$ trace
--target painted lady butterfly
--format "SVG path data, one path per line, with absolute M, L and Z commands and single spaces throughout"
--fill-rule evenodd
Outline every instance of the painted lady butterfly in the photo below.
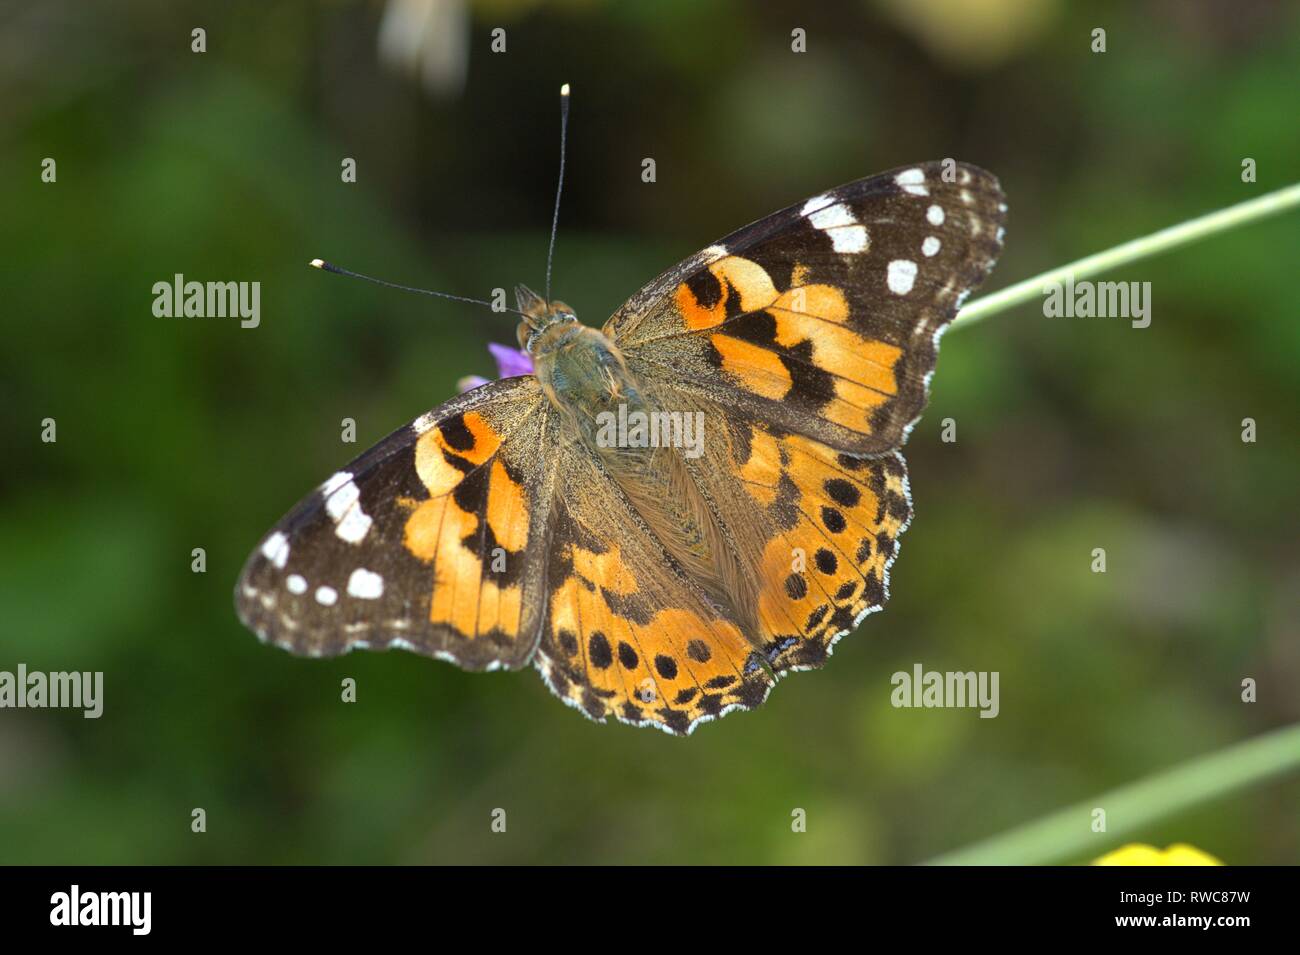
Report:
M 686 734 L 702 721 L 759 705 L 784 673 L 823 666 L 836 641 L 887 601 L 889 569 L 912 513 L 902 446 L 925 405 L 941 332 L 1000 255 L 1006 206 L 996 178 L 976 167 L 945 161 L 903 168 L 841 186 L 747 226 L 665 272 L 634 295 L 598 330 L 580 324 L 568 307 L 519 287 L 520 342 L 534 361 L 535 373 L 491 382 L 442 404 L 395 432 L 323 483 L 275 526 L 250 557 L 235 590 L 239 618 L 264 640 L 298 654 L 328 656 L 359 648 L 401 648 L 476 670 L 536 668 L 552 692 L 587 715 Z M 609 440 L 603 425 L 636 412 L 676 428 L 679 414 L 704 423 L 703 441 L 688 450 L 675 441 Z

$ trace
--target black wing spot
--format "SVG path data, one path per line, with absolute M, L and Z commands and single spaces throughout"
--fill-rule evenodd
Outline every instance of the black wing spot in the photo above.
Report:
M 857 487 L 848 481 L 841 478 L 833 478 L 826 481 L 823 485 L 824 489 L 833 501 L 846 508 L 853 508 L 859 503 L 861 495 Z
M 700 270 L 686 280 L 685 284 L 700 307 L 711 310 L 716 307 L 722 297 L 723 289 L 719 280 L 708 268 Z
M 877 549 L 887 558 L 893 557 L 895 548 L 895 544 L 888 534 L 884 532 L 877 533 Z
M 605 635 L 599 631 L 595 631 L 590 635 L 588 647 L 589 658 L 593 666 L 602 670 L 608 668 L 612 663 L 613 657 L 610 645 Z
M 638 723 L 645 719 L 642 710 L 630 702 L 624 702 L 622 705 L 622 712 L 623 718 L 631 722 Z
M 472 449 L 475 444 L 475 437 L 465 424 L 463 414 L 457 414 L 439 425 L 439 430 L 448 446 L 458 451 L 466 451 Z
M 838 509 L 827 506 L 821 507 L 821 515 L 824 526 L 833 533 L 840 533 L 846 528 L 846 521 L 843 515 Z
M 711 651 L 706 643 L 698 639 L 692 639 L 687 646 L 687 655 L 693 660 L 700 663 L 707 663 L 711 658 Z
M 676 660 L 666 655 L 660 654 L 655 657 L 655 666 L 660 676 L 667 680 L 671 680 L 677 677 L 678 670 Z
M 634 669 L 638 666 L 639 658 L 635 650 L 626 641 L 619 641 L 618 654 L 620 663 L 625 669 L 630 670 Z
M 870 570 L 866 576 L 864 593 L 870 605 L 875 606 L 883 605 L 885 598 L 885 594 L 884 589 L 874 570 Z

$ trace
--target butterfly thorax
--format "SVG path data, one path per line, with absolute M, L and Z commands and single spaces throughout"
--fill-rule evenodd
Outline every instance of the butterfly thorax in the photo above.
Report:
M 636 381 L 628 370 L 620 351 L 603 333 L 573 320 L 553 323 L 534 336 L 530 350 L 538 380 L 554 407 L 577 424 L 584 433 L 594 437 L 594 420 L 600 411 L 609 409 L 621 401 L 641 405 L 644 401 Z

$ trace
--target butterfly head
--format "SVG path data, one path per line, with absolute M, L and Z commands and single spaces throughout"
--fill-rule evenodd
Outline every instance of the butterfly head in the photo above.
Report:
M 550 332 L 549 339 L 561 327 L 579 325 L 573 309 L 559 301 L 547 301 L 523 284 L 516 286 L 516 301 L 523 320 L 518 327 L 517 332 L 520 347 L 535 357 L 537 349 L 545 333 Z
M 523 320 L 518 327 L 519 343 L 532 360 L 535 374 L 543 390 L 555 407 L 565 412 L 583 412 L 576 416 L 585 420 L 612 401 L 636 392 L 636 386 L 616 345 L 599 330 L 583 325 L 569 306 L 557 301 L 548 302 L 521 284 L 516 290 L 517 301 Z

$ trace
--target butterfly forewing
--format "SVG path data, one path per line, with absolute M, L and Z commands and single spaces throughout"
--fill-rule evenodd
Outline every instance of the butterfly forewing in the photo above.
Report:
M 1001 250 L 1006 203 L 994 176 L 965 164 L 938 162 L 902 168 L 828 191 L 741 229 L 659 277 L 615 314 L 606 325 L 635 371 L 691 383 L 739 409 L 847 452 L 875 453 L 899 447 L 926 403 L 929 378 L 936 364 L 938 335 L 991 268 Z
M 539 632 L 546 511 L 534 502 L 550 498 L 546 471 L 529 466 L 541 451 L 549 417 L 534 377 L 498 381 L 447 403 L 397 431 L 324 482 L 276 525 L 249 557 L 236 588 L 236 606 L 241 620 L 264 640 L 302 655 L 331 656 L 356 648 L 401 648 L 444 659 L 469 669 L 515 668 L 529 663 Z

